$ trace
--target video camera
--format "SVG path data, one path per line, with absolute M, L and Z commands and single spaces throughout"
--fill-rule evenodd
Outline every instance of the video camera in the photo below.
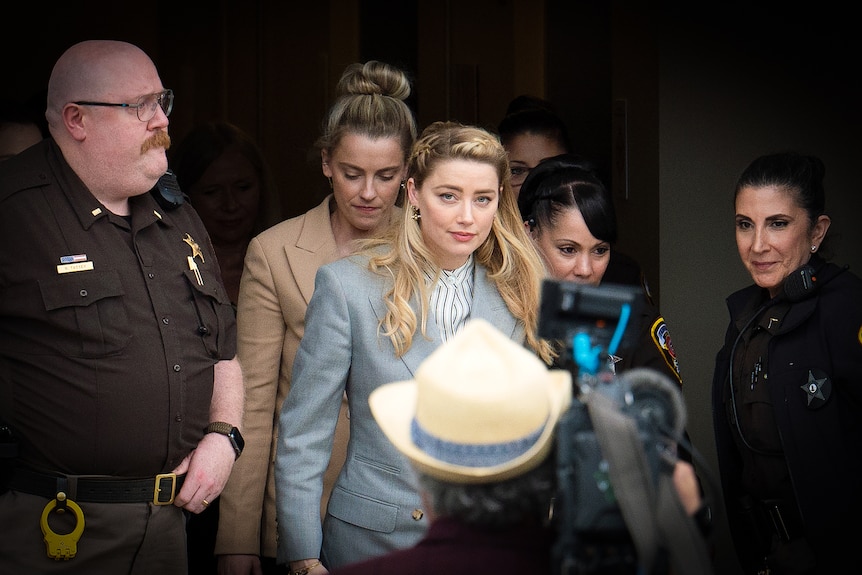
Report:
M 614 373 L 612 358 L 618 349 L 628 350 L 635 346 L 639 337 L 639 323 L 645 298 L 640 287 L 620 285 L 589 286 L 564 281 L 546 280 L 543 284 L 538 331 L 540 337 L 560 343 L 559 366 L 571 371 L 575 384 L 572 405 L 559 421 L 557 437 L 557 494 L 554 505 L 555 539 L 552 558 L 553 574 L 616 573 L 636 573 L 641 561 L 611 482 L 613 460 L 603 450 L 593 420 L 597 412 L 588 408 L 589 394 L 600 393 L 610 399 L 617 415 L 634 420 L 639 448 L 624 453 L 626 459 L 645 458 L 648 478 L 641 482 L 642 493 L 625 493 L 629 497 L 653 497 L 660 473 L 672 473 L 676 439 L 681 435 L 685 421 L 685 406 L 678 386 L 663 374 L 647 368 L 634 368 L 619 376 Z M 609 438 L 616 446 L 626 438 Z

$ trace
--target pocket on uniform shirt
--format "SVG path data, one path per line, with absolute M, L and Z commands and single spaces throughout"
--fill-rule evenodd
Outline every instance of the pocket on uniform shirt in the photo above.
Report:
M 185 270 L 185 276 L 190 287 L 196 314 L 199 322 L 198 333 L 209 356 L 215 359 L 234 355 L 231 353 L 225 353 L 224 346 L 235 334 L 235 321 L 231 322 L 234 318 L 232 305 L 227 294 L 217 276 L 213 275 L 208 269 L 202 267 L 197 271 L 201 274 L 199 282 L 197 275 L 191 270 Z
M 93 270 L 82 273 L 63 274 L 53 278 L 39 280 L 38 284 L 44 306 L 53 329 L 56 343 L 66 354 L 88 358 L 97 358 L 119 352 L 127 346 L 132 336 L 127 314 L 123 301 L 124 291 L 118 272 L 114 270 L 97 271 Z

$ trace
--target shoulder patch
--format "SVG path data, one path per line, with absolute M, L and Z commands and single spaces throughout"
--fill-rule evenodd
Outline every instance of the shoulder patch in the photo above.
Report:
M 668 366 L 676 375 L 681 384 L 682 382 L 679 365 L 668 328 L 662 316 L 659 316 L 653 323 L 651 327 L 650 334 L 654 343 L 661 353 L 661 354 Z

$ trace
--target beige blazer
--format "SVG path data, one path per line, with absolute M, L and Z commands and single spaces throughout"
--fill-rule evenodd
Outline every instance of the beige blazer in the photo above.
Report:
M 242 430 L 246 443 L 243 454 L 237 461 L 220 500 L 219 525 L 215 548 L 215 554 L 252 554 L 273 558 L 276 554 L 276 527 L 275 490 L 273 466 L 277 434 L 277 419 L 283 402 L 289 391 L 294 357 L 304 332 L 304 315 L 313 292 L 316 271 L 322 265 L 337 259 L 337 249 L 330 222 L 330 194 L 316 207 L 303 214 L 271 227 L 254 238 L 248 247 L 238 303 L 238 356 L 243 369 L 246 398 Z M 321 510 L 323 514 L 331 490 L 345 457 L 348 438 L 347 403 L 343 401 L 330 462 L 325 475 Z

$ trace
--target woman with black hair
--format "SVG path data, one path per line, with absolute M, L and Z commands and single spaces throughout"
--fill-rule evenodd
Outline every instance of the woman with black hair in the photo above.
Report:
M 717 356 L 712 392 L 714 429 L 723 494 L 735 550 L 745 573 L 800 574 L 856 572 L 856 547 L 860 536 L 862 455 L 862 387 L 862 282 L 857 275 L 825 259 L 823 252 L 832 219 L 825 213 L 824 164 L 819 158 L 795 153 L 778 153 L 758 157 L 741 174 L 734 193 L 735 233 L 739 256 L 754 282 L 726 298 L 730 319 L 723 348 Z
M 614 255 L 613 246 L 617 239 L 617 224 L 612 196 L 595 173 L 592 163 L 576 155 L 564 154 L 540 162 L 530 173 L 522 186 L 518 199 L 520 213 L 551 278 L 596 286 L 602 283 Z M 667 375 L 682 386 L 682 380 L 678 362 L 665 320 L 652 303 L 645 288 L 638 345 L 608 358 L 615 373 L 634 367 L 649 367 Z

